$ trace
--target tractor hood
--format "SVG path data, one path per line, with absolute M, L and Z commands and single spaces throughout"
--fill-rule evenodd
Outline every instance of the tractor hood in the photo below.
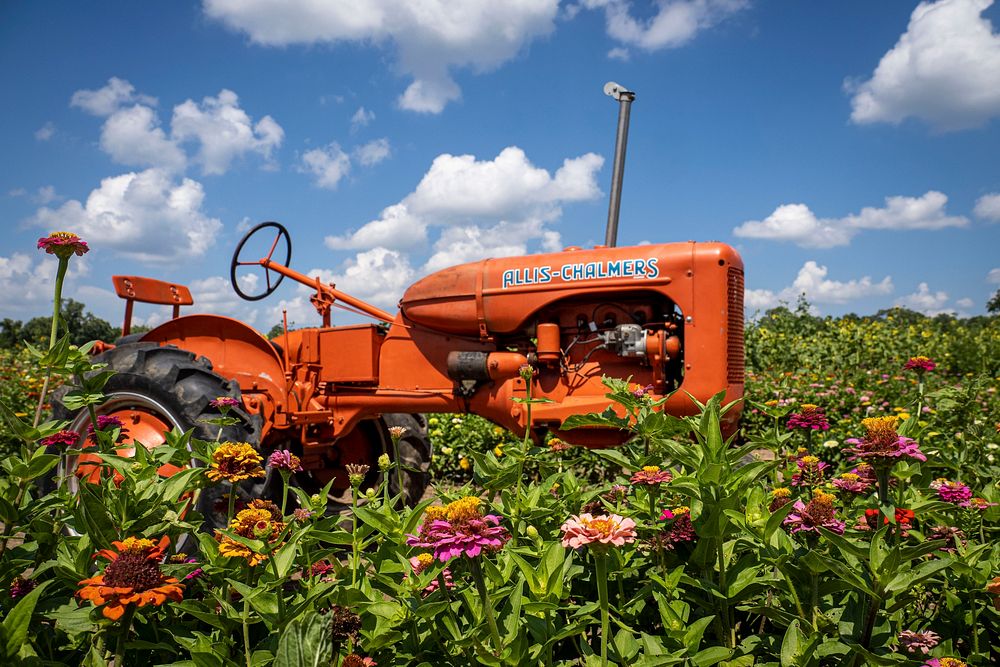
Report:
M 558 253 L 491 259 L 450 267 L 427 276 L 410 286 L 400 302 L 400 310 L 406 319 L 435 330 L 461 335 L 485 336 L 511 333 L 522 329 L 532 314 L 555 301 L 575 297 L 602 297 L 614 302 L 615 295 L 647 290 L 667 294 L 687 312 L 691 308 L 692 278 L 701 270 L 718 272 L 721 267 L 743 269 L 742 259 L 730 246 L 720 243 L 688 242 L 628 247 L 582 249 L 570 248 Z

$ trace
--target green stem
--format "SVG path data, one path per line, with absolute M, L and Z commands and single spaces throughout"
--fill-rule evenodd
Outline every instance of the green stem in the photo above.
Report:
M 979 659 L 979 653 L 980 649 L 979 642 L 978 612 L 978 608 L 974 592 L 971 596 L 972 631 L 973 651 L 973 659 Z
M 230 487 L 228 505 L 227 522 L 226 527 L 228 529 L 234 515 L 235 503 L 237 492 L 237 488 L 235 483 L 230 483 Z
M 283 517 L 285 516 L 288 495 L 289 473 L 287 470 L 281 470 L 280 473 L 283 483 L 282 494 L 282 498 L 280 510 Z
M 67 271 L 69 259 L 60 256 L 55 280 L 53 313 L 50 334 L 49 350 L 53 349 L 57 340 L 59 316 L 61 307 L 61 296 L 64 279 Z M 46 368 L 46 373 L 33 422 L 33 427 L 37 427 L 40 420 L 42 410 L 51 376 L 51 366 Z
M 243 638 L 246 666 L 251 667 L 251 650 L 249 624 L 249 615 L 250 609 L 249 598 L 245 597 L 242 619 Z
M 794 584 L 791 578 L 783 568 L 778 568 L 786 582 L 791 596 L 796 608 L 799 617 L 805 620 L 806 617 L 802 606 L 801 601 Z
M 488 594 L 484 577 L 480 564 L 476 558 L 469 558 L 471 572 L 481 599 L 483 613 L 486 618 L 490 631 L 494 646 L 494 652 L 498 655 L 502 648 L 502 644 L 495 617 L 492 603 Z
M 719 539 L 717 543 L 717 556 L 719 567 L 719 590 L 723 597 L 720 603 L 720 615 L 725 633 L 723 640 L 726 644 L 727 648 L 735 648 L 735 630 L 730 621 L 730 611 L 728 601 L 728 590 L 727 573 L 723 540 Z
M 117 641 L 114 662 L 115 667 L 120 667 L 124 666 L 125 646 L 127 636 L 130 632 L 136 608 L 134 604 L 130 604 L 126 609 L 121 625 L 122 629 Z
M 13 504 L 13 510 L 18 513 L 27 488 L 27 483 L 23 480 L 19 480 L 18 485 L 18 491 Z M 13 525 L 6 525 L 5 523 L 3 532 L 2 541 L 0 541 L 0 556 L 4 553 L 7 547 Z
M 397 492 L 402 503 L 405 507 L 407 501 L 404 490 L 403 479 L 402 463 L 400 459 L 398 443 L 399 438 L 392 436 L 392 440 L 394 461 L 397 480 Z
M 811 573 L 811 599 L 810 603 L 813 629 L 818 631 L 819 603 L 819 576 L 815 573 Z
M 594 551 L 595 567 L 595 572 L 597 580 L 599 603 L 601 611 L 601 634 L 600 638 L 601 646 L 601 667 L 607 667 L 608 663 L 608 640 L 610 619 L 609 612 L 609 606 L 607 586 L 607 554 Z
M 356 586 L 357 580 L 357 572 L 359 565 L 359 548 L 357 536 L 357 516 L 356 512 L 358 500 L 358 489 L 352 485 L 352 587 Z
M 276 592 L 278 605 L 278 619 L 279 627 L 283 627 L 285 616 L 285 603 L 283 593 L 283 584 L 277 568 L 277 564 L 274 557 L 275 553 L 273 551 L 268 558 L 277 586 Z

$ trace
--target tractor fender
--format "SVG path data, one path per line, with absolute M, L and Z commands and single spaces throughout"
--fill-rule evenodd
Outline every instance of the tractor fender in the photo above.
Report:
M 140 341 L 174 345 L 210 360 L 214 372 L 239 384 L 247 410 L 261 415 L 266 426 L 274 423 L 275 412 L 284 412 L 287 400 L 284 362 L 274 346 L 260 333 L 241 321 L 224 316 L 208 314 L 195 314 L 172 319 L 142 334 Z

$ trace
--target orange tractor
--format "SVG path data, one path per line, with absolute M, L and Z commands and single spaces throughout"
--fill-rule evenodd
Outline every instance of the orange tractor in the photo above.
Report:
M 378 455 L 392 450 L 386 424 L 408 427 L 399 454 L 409 469 L 403 491 L 412 503 L 422 493 L 431 452 L 422 413 L 475 413 L 518 434 L 552 432 L 565 441 L 591 447 L 615 446 L 624 438 L 618 430 L 591 428 L 562 430 L 569 415 L 602 411 L 608 406 L 602 375 L 629 378 L 658 398 L 670 394 L 662 409 L 674 415 L 692 414 L 696 408 L 691 396 L 703 402 L 723 389 L 728 401 L 742 397 L 744 381 L 743 324 L 743 263 L 737 252 L 725 244 L 693 242 L 625 247 L 569 248 L 557 253 L 490 259 L 448 268 L 422 278 L 407 289 L 393 315 L 290 268 L 291 239 L 283 225 L 268 221 L 252 229 L 238 244 L 231 263 L 231 284 L 242 298 L 255 301 L 270 295 L 286 277 L 314 289 L 311 298 L 323 325 L 285 332 L 270 340 L 245 323 L 224 316 L 203 314 L 180 316 L 180 307 L 194 302 L 187 288 L 146 278 L 115 276 L 115 291 L 127 301 L 122 337 L 96 357 L 115 371 L 98 414 L 118 416 L 130 439 L 151 447 L 163 442 L 163 431 L 195 429 L 197 438 L 215 439 L 217 430 L 200 421 L 216 414 L 209 401 L 224 395 L 240 400 L 233 413 L 241 422 L 222 431 L 222 439 L 251 441 L 265 454 L 279 447 L 299 454 L 304 470 L 297 482 L 317 490 L 332 478 L 335 494 L 347 490 L 347 463 L 368 463 L 374 480 Z M 128 334 L 135 301 L 173 305 L 173 318 L 143 334 Z M 368 317 L 374 323 L 330 326 L 333 306 Z M 529 390 L 519 370 L 527 364 L 533 369 L 531 396 L 549 400 L 533 405 L 530 424 L 521 402 Z M 85 432 L 90 416 L 65 414 L 78 432 Z M 735 430 L 739 408 L 726 413 L 728 431 Z M 616 158 L 616 191 L 620 191 L 620 172 Z M 264 286 L 260 293 L 247 292 L 256 283 Z

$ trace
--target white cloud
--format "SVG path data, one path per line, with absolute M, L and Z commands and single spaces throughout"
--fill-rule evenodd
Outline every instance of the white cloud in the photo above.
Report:
M 947 306 L 949 298 L 948 292 L 942 291 L 932 292 L 926 282 L 921 282 L 916 292 L 896 299 L 893 305 L 916 311 L 928 316 L 935 316 L 941 314 L 955 314 L 957 309 Z
M 208 278 L 193 280 L 188 286 L 191 292 L 194 302 L 193 306 L 184 309 L 184 313 L 210 313 L 233 317 L 252 325 L 257 321 L 258 311 L 238 296 L 232 288 L 229 279 L 219 276 L 214 276 Z M 252 286 L 244 284 L 243 287 L 253 290 Z M 252 281 L 256 276 L 245 276 Z M 245 282 L 241 276 L 241 283 Z
M 325 147 L 309 150 L 302 157 L 302 164 L 298 170 L 312 174 L 315 178 L 315 183 L 318 187 L 335 190 L 341 179 L 350 171 L 350 158 L 335 141 Z
M 239 105 L 238 95 L 224 88 L 216 97 L 205 97 L 200 104 L 188 100 L 174 108 L 171 124 L 173 138 L 179 142 L 196 141 L 199 146 L 196 159 L 201 165 L 203 174 L 221 174 L 226 172 L 233 160 L 247 153 L 257 153 L 266 160 L 270 160 L 274 151 L 281 145 L 284 135 L 282 127 L 269 115 L 264 116 L 254 125 L 250 117 Z
M 986 279 L 988 283 L 995 284 L 1000 284 L 1000 267 L 989 270 Z
M 56 209 L 40 208 L 32 221 L 40 227 L 55 229 L 71 228 L 85 238 L 101 238 L 103 246 L 114 248 L 122 255 L 142 261 L 167 262 L 204 254 L 213 243 L 223 224 L 219 220 L 208 216 L 202 209 L 204 194 L 201 184 L 188 178 L 178 181 L 163 169 L 148 169 L 139 173 L 132 172 L 104 179 L 99 187 L 91 192 L 85 204 L 73 199 Z
M 608 58 L 625 62 L 630 61 L 630 53 L 628 49 L 621 47 L 615 47 L 610 49 L 607 54 Z
M 650 51 L 680 47 L 691 41 L 700 31 L 711 27 L 749 5 L 748 0 L 660 0 L 655 15 L 645 19 L 638 19 L 632 16 L 630 0 L 583 0 L 583 5 L 592 9 L 603 8 L 605 12 L 607 34 L 624 45 Z M 620 58 L 628 53 L 625 48 L 609 51 L 609 57 Z
M 112 76 L 104 87 L 96 90 L 78 90 L 72 95 L 70 104 L 98 116 L 109 116 L 125 105 L 136 103 L 148 106 L 157 106 L 156 98 L 136 93 L 133 85 L 129 82 Z
M 810 260 L 805 263 L 790 286 L 777 291 L 762 289 L 750 289 L 746 291 L 745 300 L 746 307 L 750 310 L 771 308 L 783 303 L 794 305 L 799 297 L 803 296 L 812 304 L 842 304 L 866 297 L 890 294 L 894 289 L 891 277 L 887 276 L 877 283 L 870 276 L 844 281 L 831 280 L 827 278 L 828 268 Z
M 921 118 L 940 130 L 955 130 L 979 126 L 1000 113 L 1000 35 L 994 33 L 992 23 L 981 14 L 992 5 L 992 0 L 941 0 L 937 2 L 923 2 L 914 9 L 906 31 L 891 50 L 882 57 L 871 78 L 857 85 L 847 84 L 849 91 L 853 93 L 851 119 L 856 123 L 887 122 L 897 124 L 908 117 Z
M 480 72 L 496 68 L 514 57 L 533 40 L 552 32 L 559 0 L 512 0 L 505 2 L 490 0 L 465 0 L 459 3 L 436 0 L 416 3 L 409 0 L 359 0 L 349 3 L 302 0 L 204 0 L 205 13 L 233 29 L 247 33 L 255 43 L 273 46 L 350 41 L 383 47 L 394 46 L 400 70 L 414 79 L 398 101 L 403 109 L 438 114 L 447 103 L 458 98 L 461 92 L 451 76 L 452 69 L 466 67 Z
M 51 312 L 53 296 L 53 286 L 58 262 L 53 256 L 44 254 L 32 255 L 21 253 L 13 253 L 10 257 L 0 256 L 0 311 L 18 319 L 29 319 L 40 310 Z M 63 298 L 70 298 L 77 295 L 77 281 L 89 273 L 88 257 L 74 257 L 69 265 Z
M 593 199 L 601 194 L 595 177 L 603 164 L 603 158 L 592 153 L 566 160 L 554 174 L 532 164 L 520 148 L 508 146 L 493 160 L 478 160 L 472 155 L 454 156 L 446 153 L 437 157 L 414 191 L 398 203 L 384 209 L 380 218 L 344 235 L 326 237 L 326 245 L 333 249 L 364 249 L 378 246 L 395 249 L 411 248 L 426 241 L 426 230 L 433 225 L 464 225 L 484 221 L 493 226 L 499 221 L 516 222 L 528 220 L 551 221 L 561 216 L 561 203 Z M 536 237 L 544 236 L 540 230 Z
M 980 197 L 976 202 L 974 210 L 974 214 L 979 218 L 993 222 L 1000 222 L 1000 193 L 990 193 Z
M 966 297 L 956 300 L 956 306 L 962 309 L 966 310 L 972 308 L 975 304 L 974 300 Z
M 34 135 L 37 140 L 42 141 L 48 141 L 55 135 L 56 131 L 55 125 L 51 121 L 46 123 L 41 127 L 35 131 Z
M 357 110 L 351 119 L 351 130 L 355 131 L 370 124 L 375 118 L 374 112 L 365 109 L 365 107 L 361 106 Z
M 773 213 L 762 221 L 747 221 L 732 230 L 735 236 L 740 237 L 793 242 L 801 247 L 816 248 L 825 248 L 848 245 L 854 236 L 862 230 L 870 229 L 893 230 L 933 230 L 951 227 L 962 227 L 968 224 L 968 219 L 962 216 L 948 216 L 945 211 L 948 197 L 938 191 L 929 191 L 920 197 L 891 196 L 886 198 L 884 208 L 865 207 L 857 214 L 851 214 L 841 218 L 818 218 L 805 204 L 787 204 L 779 206 Z
M 389 157 L 391 150 L 390 141 L 386 138 L 381 138 L 369 142 L 355 149 L 354 154 L 355 158 L 364 166 L 372 166 L 379 163 Z
M 186 165 L 186 156 L 173 139 L 169 138 L 161 127 L 155 110 L 148 106 L 136 105 L 118 110 L 109 115 L 102 128 L 100 142 L 101 148 L 117 162 L 128 166 L 157 167 L 173 171 L 182 171 Z
M 39 187 L 32 199 L 35 203 L 45 205 L 62 198 L 56 192 L 54 186 L 50 185 Z

